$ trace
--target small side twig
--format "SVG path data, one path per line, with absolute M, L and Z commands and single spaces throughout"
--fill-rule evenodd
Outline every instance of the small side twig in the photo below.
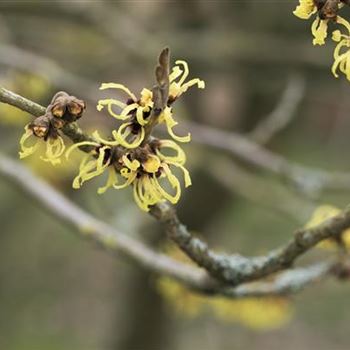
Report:
M 265 144 L 276 134 L 285 128 L 291 121 L 295 115 L 298 107 L 303 98 L 305 87 L 305 82 L 300 75 L 293 75 L 289 80 L 279 102 L 273 111 L 260 122 L 248 135 L 253 140 L 260 144 Z

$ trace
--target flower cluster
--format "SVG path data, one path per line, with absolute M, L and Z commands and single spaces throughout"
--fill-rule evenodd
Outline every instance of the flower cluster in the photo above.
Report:
M 122 122 L 118 129 L 112 132 L 113 140 L 106 140 L 101 137 L 98 132 L 94 133 L 95 138 L 104 144 L 113 146 L 120 145 L 127 148 L 136 148 L 143 142 L 145 135 L 145 128 L 150 123 L 152 111 L 154 106 L 154 99 L 152 90 L 144 88 L 141 92 L 139 100 L 125 85 L 111 83 L 105 83 L 100 86 L 100 90 L 113 89 L 121 90 L 127 94 L 128 98 L 125 102 L 115 99 L 104 99 L 99 101 L 97 107 L 98 111 L 102 111 L 105 107 L 111 116 Z M 165 124 L 169 135 L 175 140 L 179 142 L 190 142 L 190 135 L 183 136 L 179 136 L 174 133 L 173 128 L 178 124 L 173 117 L 172 104 L 184 93 L 192 86 L 196 85 L 202 89 L 205 87 L 205 82 L 197 78 L 186 82 L 189 72 L 187 62 L 178 60 L 169 77 L 169 91 L 167 104 L 157 120 L 157 124 Z M 116 112 L 115 108 L 119 108 L 119 112 Z
M 45 114 L 37 118 L 33 121 L 25 126 L 25 132 L 20 140 L 20 145 L 21 149 L 19 153 L 21 159 L 33 154 L 37 149 L 39 145 L 39 140 L 45 141 L 46 147 L 45 156 L 41 156 L 41 159 L 54 165 L 61 163 L 61 157 L 65 150 L 65 145 L 59 130 L 63 128 L 68 123 L 75 121 L 80 118 L 85 108 L 85 102 L 67 94 L 64 92 L 58 92 L 53 98 L 50 104 L 47 108 Z M 33 136 L 35 138 L 31 144 L 28 144 Z
M 181 185 L 178 174 L 182 173 L 185 187 L 191 186 L 190 174 L 184 166 L 186 159 L 185 153 L 176 142 L 190 142 L 190 134 L 183 136 L 176 135 L 173 128 L 178 124 L 173 115 L 173 103 L 192 86 L 196 85 L 203 90 L 205 86 L 204 82 L 198 78 L 186 81 L 189 74 L 188 64 L 184 61 L 178 61 L 170 73 L 167 69 L 167 62 L 160 58 L 160 64 L 157 68 L 163 70 L 162 76 L 158 79 L 158 88 L 151 90 L 145 88 L 141 92 L 139 99 L 124 85 L 113 83 L 103 83 L 100 90 L 122 90 L 127 96 L 125 102 L 112 98 L 98 100 L 97 108 L 98 112 L 106 109 L 111 116 L 120 122 L 118 128 L 112 131 L 112 138 L 102 138 L 97 130 L 93 134 L 94 141 L 86 141 L 74 144 L 66 153 L 67 159 L 74 149 L 84 146 L 91 146 L 91 151 L 82 159 L 78 174 L 73 182 L 73 188 L 78 189 L 87 181 L 107 172 L 108 176 L 106 184 L 98 189 L 98 193 L 103 193 L 109 188 L 120 189 L 132 186 L 135 201 L 142 210 L 149 211 L 150 207 L 166 199 L 174 204 L 179 201 L 181 194 Z M 158 124 L 164 124 L 171 139 L 157 139 L 150 135 L 153 128 Z
M 337 71 L 343 72 L 350 82 L 350 67 L 348 67 L 348 61 L 350 58 L 350 23 L 345 19 L 338 15 L 339 10 L 345 5 L 349 5 L 350 3 L 348 0 L 299 0 L 299 4 L 293 13 L 298 17 L 302 19 L 308 19 L 315 15 L 316 17 L 312 24 L 311 29 L 314 45 L 324 45 L 328 34 L 328 28 L 330 21 L 337 25 L 341 28 L 334 30 L 332 34 L 332 38 L 337 44 L 334 53 L 334 63 L 332 67 L 332 72 L 336 78 L 338 76 Z M 345 34 L 340 30 L 340 29 L 345 29 Z
M 186 159 L 185 154 L 181 148 L 172 140 L 162 140 L 154 139 L 142 147 L 121 151 L 118 148 L 93 142 L 84 142 L 75 144 L 66 152 L 67 158 L 75 148 L 87 145 L 95 148 L 84 157 L 80 165 L 79 173 L 73 181 L 73 188 L 79 189 L 84 182 L 102 174 L 107 170 L 108 172 L 108 178 L 106 184 L 98 189 L 99 194 L 104 193 L 108 188 L 121 189 L 133 185 L 133 193 L 135 201 L 142 210 L 148 211 L 149 207 L 163 200 L 167 200 L 174 204 L 178 202 L 181 194 L 181 185 L 174 171 L 178 169 L 183 172 L 185 187 L 191 186 L 191 180 L 188 172 L 184 165 Z M 175 154 L 170 156 L 166 154 L 166 150 L 173 150 Z

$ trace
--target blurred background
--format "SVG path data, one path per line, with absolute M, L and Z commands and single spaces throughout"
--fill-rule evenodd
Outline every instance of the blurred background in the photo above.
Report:
M 190 90 L 176 106 L 175 112 L 179 120 L 191 121 L 221 129 L 234 131 L 259 140 L 258 127 L 274 113 L 281 111 L 282 127 L 278 133 L 262 141 L 268 149 L 298 163 L 330 170 L 350 170 L 348 159 L 350 120 L 348 116 L 350 84 L 343 77 L 336 79 L 331 75 L 332 45 L 313 47 L 310 31 L 311 22 L 302 21 L 291 15 L 297 1 L 12 1 L 0 1 L 0 85 L 46 106 L 56 91 L 63 90 L 87 101 L 88 108 L 80 124 L 87 130 L 108 130 L 115 124 L 107 116 L 96 112 L 95 106 L 100 95 L 98 88 L 101 82 L 120 82 L 136 92 L 153 85 L 156 57 L 165 45 L 171 48 L 173 59 L 186 59 L 189 63 L 192 76 L 206 80 L 206 90 Z M 66 349 L 102 350 L 163 349 L 175 350 L 194 349 L 310 349 L 349 349 L 348 327 L 350 320 L 349 284 L 331 280 L 286 300 L 268 301 L 273 304 L 224 302 L 223 309 L 233 311 L 230 317 L 223 315 L 211 301 L 198 300 L 185 292 L 173 293 L 174 287 L 123 260 L 116 259 L 81 239 L 19 190 L 0 177 L 0 348 L 9 350 Z M 223 152 L 193 142 L 184 146 L 194 185 L 186 191 L 178 207 L 181 219 L 218 249 L 252 255 L 262 253 L 286 241 L 293 231 L 305 223 L 316 205 L 328 203 L 342 208 L 349 202 L 349 192 L 328 192 L 310 198 L 297 191 L 288 183 L 250 166 Z M 159 225 L 137 208 L 129 190 L 108 192 L 101 197 L 95 192 L 104 179 L 89 182 L 78 192 L 70 187 L 78 168 L 74 162 L 54 168 L 33 156 L 24 162 L 37 173 L 85 209 L 127 233 L 138 237 L 161 250 L 164 245 L 164 235 Z M 18 141 L 30 116 L 9 106 L 0 105 L 0 144 L 3 152 L 17 158 Z M 277 304 L 279 312 L 274 317 L 272 310 Z M 256 322 L 263 314 L 267 320 Z

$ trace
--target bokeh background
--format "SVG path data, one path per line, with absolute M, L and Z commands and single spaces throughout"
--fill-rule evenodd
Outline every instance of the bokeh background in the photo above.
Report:
M 0 1 L 0 84 L 46 106 L 56 91 L 64 90 L 87 101 L 88 108 L 81 123 L 86 130 L 107 130 L 114 125 L 109 118 L 95 111 L 99 83 L 109 81 L 125 83 L 135 92 L 154 83 L 153 71 L 157 55 L 164 46 L 171 47 L 173 59 L 184 59 L 189 62 L 192 76 L 203 78 L 208 86 L 204 91 L 192 89 L 176 107 L 178 118 L 252 136 L 253 129 L 275 110 L 289 87 L 295 108 L 286 127 L 265 144 L 267 148 L 301 164 L 330 169 L 349 170 L 350 83 L 343 78 L 335 79 L 331 76 L 332 46 L 312 48 L 309 24 L 291 15 L 297 1 L 184 1 Z M 350 305 L 348 296 L 350 291 L 348 283 L 331 280 L 311 288 L 287 301 L 291 307 L 287 319 L 272 326 L 255 327 L 234 318 L 217 317 L 210 307 L 197 312 L 180 311 L 159 290 L 158 278 L 125 261 L 113 258 L 93 245 L 76 237 L 73 230 L 66 227 L 19 190 L 0 177 L 0 348 L 8 350 L 66 349 L 103 350 L 204 349 L 295 349 L 344 350 L 349 348 Z M 253 255 L 262 253 L 282 243 L 307 220 L 314 207 L 323 202 L 342 207 L 348 203 L 349 193 L 329 192 L 313 198 L 306 197 L 284 181 L 243 163 L 225 153 L 193 142 L 185 147 L 194 185 L 186 191 L 178 207 L 180 216 L 192 230 L 199 233 L 216 248 Z M 75 163 L 53 168 L 33 157 L 25 161 L 27 165 L 82 207 L 124 231 L 158 247 L 164 246 L 164 234 L 155 222 L 136 207 L 128 190 L 97 195 L 96 190 L 102 179 L 87 183 L 81 191 L 74 191 L 70 184 L 77 170 Z M 3 153 L 17 157 L 19 139 L 30 116 L 11 107 L 0 106 L 0 144 Z M 251 319 L 269 311 L 271 307 L 265 304 L 261 310 L 249 309 Z

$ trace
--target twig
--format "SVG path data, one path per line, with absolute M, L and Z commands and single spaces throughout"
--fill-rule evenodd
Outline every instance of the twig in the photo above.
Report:
M 278 104 L 273 111 L 258 124 L 248 135 L 253 140 L 260 144 L 265 144 L 277 133 L 286 127 L 291 121 L 294 116 L 303 96 L 305 88 L 305 81 L 298 75 L 293 75 L 289 80 Z
M 228 297 L 240 298 L 253 297 L 262 297 L 267 295 L 278 296 L 285 296 L 299 292 L 309 285 L 319 281 L 330 275 L 334 266 L 334 263 L 318 263 L 308 267 L 289 270 L 281 273 L 271 282 L 255 282 L 239 286 L 235 288 L 226 288 L 221 291 L 222 294 Z
M 205 169 L 227 189 L 237 194 L 251 202 L 256 203 L 260 206 L 266 207 L 291 219 L 295 224 L 302 225 L 306 222 L 315 208 L 315 204 L 307 198 L 298 195 L 295 191 L 289 190 L 279 183 L 274 183 L 246 169 L 237 162 L 233 161 L 228 157 L 222 156 L 220 157 L 216 156 L 212 157 L 211 163 L 206 165 Z
M 255 142 L 235 132 L 229 132 L 191 122 L 187 122 L 182 124 L 191 131 L 192 139 L 199 144 L 208 145 L 213 147 L 230 153 L 246 163 L 277 175 L 289 181 L 293 184 L 302 192 L 308 194 L 316 195 L 323 190 L 350 190 L 350 174 L 346 172 L 333 172 L 305 166 L 289 161 L 283 157 L 272 152 L 264 148 Z

